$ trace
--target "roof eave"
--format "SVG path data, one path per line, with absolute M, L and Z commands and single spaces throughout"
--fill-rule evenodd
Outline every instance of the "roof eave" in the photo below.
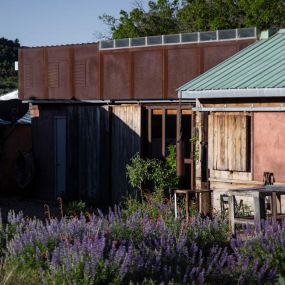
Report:
M 281 88 L 259 88 L 237 89 L 230 89 L 212 90 L 190 91 L 191 90 L 186 91 L 182 91 L 182 99 L 206 99 L 229 98 L 245 98 L 268 97 L 285 97 L 285 88 L 283 87 Z

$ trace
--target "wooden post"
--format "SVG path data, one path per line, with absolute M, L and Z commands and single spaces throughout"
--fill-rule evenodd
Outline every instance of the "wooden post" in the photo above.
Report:
M 166 154 L 166 111 L 164 108 L 162 111 L 162 157 L 165 158 Z
M 265 218 L 265 197 L 259 193 L 258 197 L 254 197 L 254 209 L 255 213 L 254 215 L 255 219 L 255 223 L 260 227 L 261 227 L 261 220 Z
M 234 219 L 235 221 L 234 205 L 234 199 L 235 197 L 231 195 L 230 194 L 228 198 L 229 200 L 229 221 L 232 235 L 235 235 L 235 223 Z
M 147 112 L 148 110 L 148 128 L 147 132 L 148 134 L 147 133 L 148 139 L 148 156 L 151 157 L 152 155 L 152 109 L 148 109 Z
M 191 147 L 191 157 L 192 161 L 191 168 L 191 189 L 195 189 L 196 183 L 196 164 L 194 155 L 195 149 L 195 147 L 192 142 Z M 191 126 L 192 136 L 191 134 L 192 139 L 196 134 L 195 132 L 196 122 L 196 116 L 194 112 L 193 111 L 192 117 Z
M 186 220 L 189 221 L 189 194 L 187 190 L 185 197 L 186 195 L 185 200 L 186 198 L 186 204 L 185 202 L 186 208 Z
M 175 218 L 176 220 L 178 216 L 177 211 L 178 213 L 177 208 L 177 195 L 175 190 L 174 195 L 174 208 L 175 214 Z
M 201 154 L 201 183 L 202 189 L 206 189 L 209 190 L 210 188 L 210 184 L 209 179 L 210 175 L 208 167 L 208 112 L 202 112 L 201 117 L 201 124 L 202 128 L 201 133 L 201 145 L 202 149 Z M 201 193 L 201 213 L 204 215 L 211 215 L 211 207 L 212 209 L 211 200 L 211 195 L 210 191 L 205 193 Z
M 277 219 L 277 197 L 276 192 L 272 192 L 271 196 L 271 200 L 272 214 L 272 222 L 275 223 L 276 223 Z

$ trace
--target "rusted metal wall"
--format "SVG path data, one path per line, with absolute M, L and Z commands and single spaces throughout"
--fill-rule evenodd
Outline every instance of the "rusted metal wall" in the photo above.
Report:
M 33 48 L 24 48 L 19 50 L 19 94 L 21 99 L 46 99 L 111 100 L 150 99 L 160 99 L 177 98 L 176 89 L 184 83 L 192 79 L 255 41 L 249 38 L 248 40 L 226 41 L 152 47 L 105 50 L 99 51 L 98 44 L 77 45 Z
M 253 129 L 253 170 L 254 180 L 261 181 L 263 180 L 263 172 L 273 172 L 276 180 L 276 182 L 285 182 L 285 153 L 284 149 L 285 135 L 285 112 L 277 112 L 273 113 L 265 112 L 258 112 L 253 115 L 254 120 Z

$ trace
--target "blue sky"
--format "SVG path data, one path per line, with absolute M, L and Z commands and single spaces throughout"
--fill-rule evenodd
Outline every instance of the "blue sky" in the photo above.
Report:
M 106 13 L 114 16 L 118 16 L 121 9 L 129 11 L 134 7 L 135 0 L 0 0 L 0 9 L 1 13 L 0 22 L 0 37 L 4 37 L 13 40 L 19 38 L 21 45 L 30 46 L 53 45 L 75 43 L 97 42 L 99 33 L 107 34 L 107 29 L 98 18 L 101 14 Z M 143 4 L 148 2 L 143 0 Z

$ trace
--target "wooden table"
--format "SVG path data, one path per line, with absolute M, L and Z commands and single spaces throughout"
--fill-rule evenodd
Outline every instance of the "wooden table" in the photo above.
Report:
M 271 197 L 271 213 L 273 222 L 276 222 L 278 217 L 278 209 L 281 215 L 281 201 L 280 196 L 285 194 L 285 186 L 276 186 L 270 185 L 258 188 L 247 188 L 233 189 L 228 191 L 229 199 L 229 217 L 231 229 L 232 233 L 235 234 L 235 224 L 252 224 L 261 225 L 261 220 L 266 218 L 265 199 L 266 195 Z M 235 196 L 249 197 L 253 198 L 254 213 L 254 217 L 236 217 L 234 209 L 234 200 Z M 280 199 L 277 202 L 277 196 Z
M 211 189 L 174 189 L 174 203 L 175 219 L 177 219 L 178 215 L 177 199 L 177 195 L 185 195 L 185 204 L 186 218 L 188 221 L 189 217 L 189 207 L 190 205 L 189 200 L 190 194 L 194 195 L 198 195 L 198 202 L 199 200 L 200 195 L 201 195 L 205 193 L 211 193 L 214 191 Z M 200 211 L 199 206 L 198 207 L 198 211 Z

